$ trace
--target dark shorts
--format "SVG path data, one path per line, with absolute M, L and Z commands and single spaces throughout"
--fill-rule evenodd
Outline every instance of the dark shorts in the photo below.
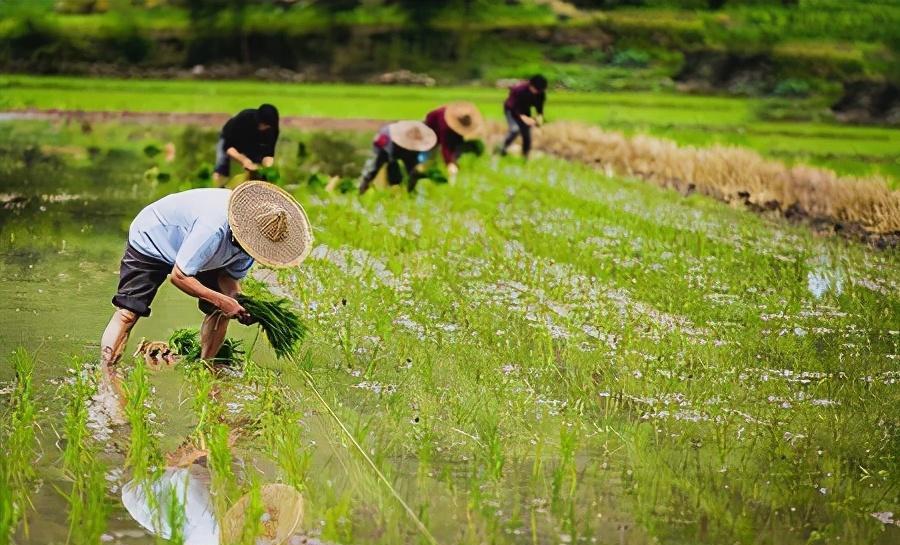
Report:
M 129 310 L 142 317 L 150 316 L 151 312 L 150 306 L 159 288 L 166 280 L 172 270 L 173 266 L 157 259 L 144 255 L 128 244 L 120 266 L 120 276 L 117 293 L 112 300 L 112 304 L 119 308 Z M 194 277 L 206 287 L 215 291 L 221 292 L 218 279 L 222 269 L 198 272 Z M 215 306 L 204 300 L 199 300 L 199 308 L 207 315 L 217 310 Z

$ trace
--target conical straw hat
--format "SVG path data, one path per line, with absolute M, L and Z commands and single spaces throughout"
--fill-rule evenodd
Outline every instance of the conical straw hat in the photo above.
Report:
M 255 543 L 265 543 L 269 545 L 278 545 L 284 543 L 298 530 L 303 518 L 303 498 L 297 490 L 290 486 L 282 484 L 269 484 L 263 486 L 260 491 L 260 497 L 264 510 L 261 521 L 262 533 Z M 220 540 L 221 545 L 235 545 L 240 543 L 242 535 L 246 522 L 247 510 L 250 503 L 250 495 L 243 496 L 228 510 L 220 524 L 221 529 Z
M 484 118 L 478 109 L 473 103 L 463 101 L 449 104 L 445 107 L 444 118 L 447 124 L 452 130 L 460 135 L 467 140 L 477 137 L 481 132 L 484 126 Z
M 408 150 L 422 152 L 431 150 L 437 144 L 437 136 L 432 129 L 423 123 L 418 121 L 398 121 L 389 125 L 388 129 L 391 140 L 399 146 Z
M 257 261 L 266 265 L 276 267 L 296 266 L 305 259 L 311 250 L 313 241 L 310 223 L 301 205 L 289 194 L 277 186 L 264 181 L 249 181 L 241 184 L 233 190 L 230 198 L 228 215 L 230 226 L 234 236 L 247 253 Z

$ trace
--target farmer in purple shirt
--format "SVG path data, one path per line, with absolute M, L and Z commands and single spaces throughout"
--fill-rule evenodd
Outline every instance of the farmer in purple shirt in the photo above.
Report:
M 537 74 L 525 82 L 520 83 L 510 88 L 509 94 L 504 104 L 504 112 L 509 127 L 509 131 L 500 150 L 501 155 L 505 155 L 508 148 L 520 133 L 522 137 L 522 155 L 527 158 L 531 147 L 531 128 L 536 125 L 540 125 L 543 121 L 543 108 L 546 97 L 545 93 L 548 83 L 545 77 Z M 532 107 L 536 112 L 536 116 L 532 118 Z
M 244 182 L 234 190 L 214 188 L 195 189 L 169 195 L 145 207 L 135 218 L 130 226 L 127 246 L 121 262 L 118 289 L 111 303 L 117 308 L 101 337 L 102 397 L 109 416 L 118 421 L 121 414 L 115 398 L 120 389 L 115 367 L 121 356 L 130 332 L 140 317 L 150 317 L 150 306 L 158 290 L 167 278 L 181 291 L 199 300 L 200 310 L 206 314 L 200 330 L 201 358 L 208 359 L 216 355 L 224 340 L 230 319 L 234 318 L 247 325 L 255 320 L 237 300 L 241 280 L 256 261 L 275 267 L 293 266 L 303 260 L 311 248 L 311 230 L 304 211 L 294 198 L 279 188 L 266 182 Z

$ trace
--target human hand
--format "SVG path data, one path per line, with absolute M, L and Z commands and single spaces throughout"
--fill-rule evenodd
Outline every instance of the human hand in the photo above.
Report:
M 258 322 L 257 318 L 248 313 L 245 315 L 240 315 L 236 318 L 242 325 L 249 326 L 254 324 Z
M 258 165 L 249 159 L 242 163 L 245 170 L 253 172 L 254 171 L 258 170 Z
M 250 314 L 237 300 L 231 297 L 223 295 L 216 307 L 228 318 L 236 318 L 240 320 L 246 319 L 250 319 Z
M 273 166 L 274 162 L 274 158 L 272 157 L 264 157 L 262 161 L 262 166 L 266 167 L 270 167 Z

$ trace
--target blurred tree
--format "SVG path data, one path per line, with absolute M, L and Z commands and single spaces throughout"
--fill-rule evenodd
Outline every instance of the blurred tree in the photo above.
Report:
M 357 8 L 362 4 L 362 0 L 313 0 L 311 5 L 328 12 L 335 12 L 350 11 Z
M 388 0 L 387 4 L 393 4 L 399 6 L 408 16 L 412 23 L 422 25 L 428 25 L 440 11 L 449 6 L 459 2 L 452 0 Z
M 252 0 L 182 0 L 189 12 L 191 31 L 193 37 L 203 37 L 221 29 L 217 22 L 222 20 L 218 15 L 223 14 L 229 16 L 223 20 L 228 26 L 226 34 L 238 36 L 241 55 L 241 60 L 246 63 L 250 63 L 250 50 L 245 29 L 244 21 L 245 9 Z
M 570 3 L 580 8 L 595 9 L 609 9 L 622 6 L 638 6 L 644 4 L 644 0 L 570 0 Z
M 75 14 L 87 14 L 107 11 L 109 8 L 109 2 L 106 0 L 58 0 L 55 5 L 55 11 L 62 13 Z

